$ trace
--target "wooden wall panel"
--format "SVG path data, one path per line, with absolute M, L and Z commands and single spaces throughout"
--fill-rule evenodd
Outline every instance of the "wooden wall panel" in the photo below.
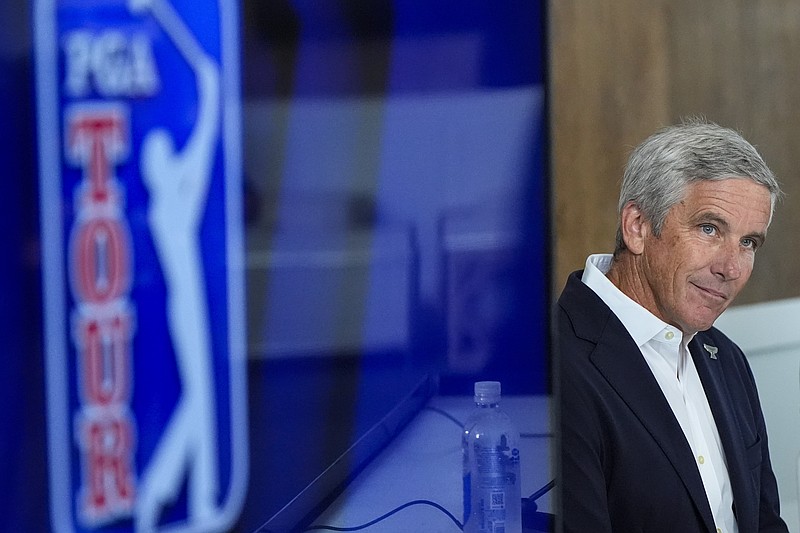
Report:
M 689 115 L 701 115 L 742 132 L 756 146 L 779 177 L 788 196 L 779 207 L 766 246 L 759 251 L 755 272 L 737 304 L 800 296 L 800 234 L 793 229 L 800 227 L 800 183 L 795 170 L 800 164 L 800 6 L 790 1 L 717 0 L 708 2 L 689 0 L 665 0 L 645 2 L 610 0 L 558 0 L 550 3 L 551 113 L 554 243 L 554 294 L 558 294 L 569 272 L 582 267 L 587 254 L 611 250 L 615 231 L 618 186 L 629 151 L 654 130 Z

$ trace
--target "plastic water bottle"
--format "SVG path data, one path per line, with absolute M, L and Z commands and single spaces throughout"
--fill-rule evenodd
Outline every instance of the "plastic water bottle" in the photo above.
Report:
M 501 384 L 495 381 L 481 381 L 474 384 L 474 399 L 477 407 L 465 424 L 462 436 L 463 466 L 464 533 L 522 533 L 521 518 L 520 456 L 518 447 L 519 435 L 508 415 L 500 410 Z

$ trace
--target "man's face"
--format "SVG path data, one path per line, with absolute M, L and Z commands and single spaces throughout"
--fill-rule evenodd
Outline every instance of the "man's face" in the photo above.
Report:
M 641 280 L 644 284 L 641 304 L 660 318 L 687 333 L 706 330 L 730 304 L 747 282 L 752 272 L 756 250 L 764 241 L 771 214 L 770 195 L 766 187 L 747 179 L 732 178 L 719 181 L 701 181 L 690 184 L 682 201 L 672 207 L 668 214 L 659 237 L 654 236 L 648 225 L 641 257 Z

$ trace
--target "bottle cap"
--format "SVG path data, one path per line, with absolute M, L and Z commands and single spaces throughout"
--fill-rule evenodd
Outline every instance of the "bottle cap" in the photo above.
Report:
M 497 381 L 480 381 L 474 383 L 474 401 L 477 403 L 498 403 L 501 397 L 501 383 Z

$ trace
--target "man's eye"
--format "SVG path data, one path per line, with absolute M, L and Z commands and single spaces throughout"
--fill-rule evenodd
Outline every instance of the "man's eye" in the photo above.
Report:
M 704 224 L 700 226 L 702 232 L 708 235 L 714 235 L 716 230 L 716 228 L 712 225 L 706 224 Z
M 753 249 L 757 249 L 757 244 L 755 240 L 750 238 L 746 238 L 742 240 L 742 245 L 747 248 Z

